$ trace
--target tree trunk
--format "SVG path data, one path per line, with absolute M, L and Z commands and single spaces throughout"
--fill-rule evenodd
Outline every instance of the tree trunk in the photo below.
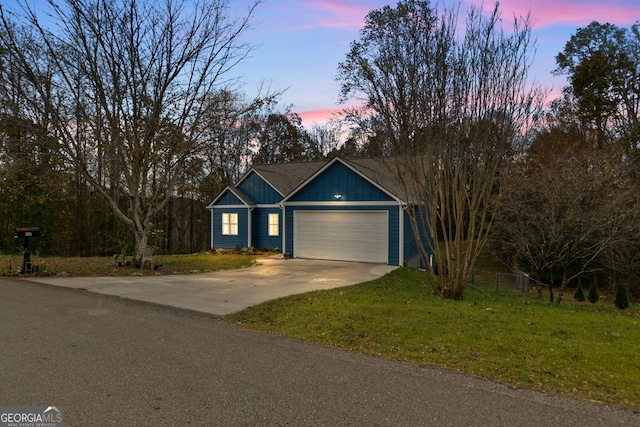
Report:
M 568 283 L 566 270 L 563 274 L 562 283 L 557 296 L 555 303 L 556 305 L 560 305 L 561 302 L 563 297 L 563 294 L 565 290 Z
M 142 262 L 143 252 L 147 246 L 148 242 L 148 232 L 147 228 L 143 228 L 139 230 L 137 228 L 134 232 L 135 238 L 135 245 L 133 261 L 132 262 L 135 267 L 140 267 Z

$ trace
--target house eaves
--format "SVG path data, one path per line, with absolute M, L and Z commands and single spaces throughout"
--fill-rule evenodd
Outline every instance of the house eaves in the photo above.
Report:
M 276 190 L 281 196 L 285 197 L 299 185 L 321 168 L 328 162 L 326 161 L 300 162 L 295 162 L 280 164 L 254 166 L 252 170 Z
M 392 179 L 392 175 L 381 172 L 375 173 L 375 165 L 365 161 L 375 161 L 375 159 L 361 159 L 357 167 L 353 160 L 345 160 L 335 156 L 332 160 L 324 163 L 324 166 L 317 170 L 305 180 L 296 187 L 280 202 L 284 203 L 308 184 L 330 167 L 337 162 L 341 163 L 352 171 L 366 180 L 396 201 L 401 204 L 405 203 L 403 198 L 393 192 L 388 187 L 388 180 Z M 383 164 L 378 162 L 377 167 L 383 167 Z
M 242 203 L 248 207 L 254 207 L 257 205 L 253 201 L 248 198 L 241 190 L 234 186 L 228 186 L 223 190 L 219 194 L 206 208 L 210 210 L 213 209 L 215 204 L 228 192 L 230 192 L 239 199 Z

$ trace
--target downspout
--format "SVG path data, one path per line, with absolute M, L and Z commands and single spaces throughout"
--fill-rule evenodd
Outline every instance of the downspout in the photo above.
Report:
M 214 247 L 214 226 L 215 228 L 214 221 L 214 211 L 213 207 L 209 207 L 210 213 L 211 226 L 210 229 L 210 248 L 213 249 Z
M 251 248 L 252 246 L 252 213 L 254 209 L 254 207 L 249 207 L 248 210 L 248 235 L 247 248 Z
M 279 206 L 282 212 L 282 219 L 281 223 L 282 231 L 282 243 L 281 248 L 282 248 L 281 252 L 283 259 L 286 252 L 286 231 L 285 206 L 281 203 L 280 202 Z
M 398 206 L 399 214 L 399 264 L 402 268 L 404 265 L 404 231 L 405 233 L 404 226 L 404 217 L 406 206 L 400 205 Z

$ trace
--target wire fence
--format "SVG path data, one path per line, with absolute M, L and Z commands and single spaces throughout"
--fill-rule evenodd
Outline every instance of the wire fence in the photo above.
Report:
M 507 294 L 512 295 L 518 293 L 523 296 L 528 296 L 529 294 L 530 283 L 533 281 L 528 274 L 520 271 L 515 271 L 511 273 L 490 273 L 482 272 L 482 274 L 476 274 L 476 270 L 472 272 L 472 285 L 482 287 L 498 294 Z

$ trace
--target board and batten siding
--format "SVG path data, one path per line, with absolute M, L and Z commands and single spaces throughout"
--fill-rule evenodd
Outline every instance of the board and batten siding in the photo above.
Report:
M 336 162 L 306 185 L 303 189 L 287 200 L 290 202 L 302 202 L 335 201 L 335 195 L 341 195 L 340 202 L 373 201 L 382 201 L 389 202 L 394 200 L 393 198 L 366 180 L 361 176 L 340 162 Z
M 256 204 L 276 204 L 281 201 L 282 197 L 273 187 L 262 179 L 259 175 L 252 171 L 237 187 L 251 200 Z

